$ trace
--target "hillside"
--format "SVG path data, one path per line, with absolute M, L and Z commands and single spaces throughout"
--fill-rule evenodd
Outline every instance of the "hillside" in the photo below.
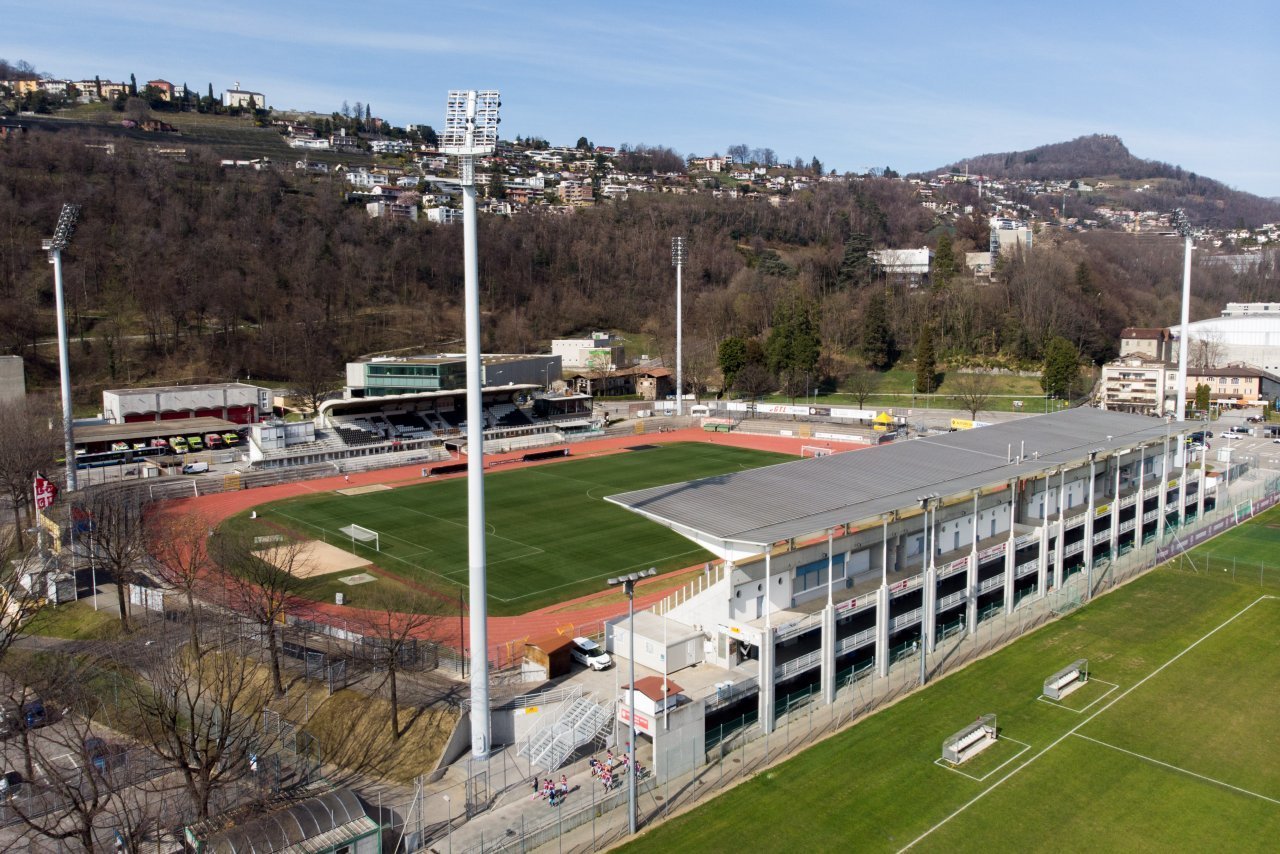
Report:
M 1089 193 L 1085 202 L 1094 209 L 1102 204 L 1144 210 L 1186 209 L 1195 225 L 1212 228 L 1251 227 L 1280 220 L 1280 205 L 1276 201 L 1233 189 L 1217 181 L 1166 163 L 1134 157 L 1119 137 L 1102 133 L 1022 151 L 985 154 L 963 159 L 924 174 L 943 172 L 965 172 L 993 179 L 1030 182 L 1076 180 L 1094 185 L 1103 180 L 1110 185 Z

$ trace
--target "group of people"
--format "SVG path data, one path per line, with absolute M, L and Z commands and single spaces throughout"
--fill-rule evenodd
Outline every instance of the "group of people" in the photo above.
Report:
M 533 797 L 540 797 L 546 800 L 549 806 L 555 807 L 561 804 L 567 796 L 569 789 L 567 776 L 562 774 L 558 785 L 550 778 L 546 778 L 539 787 L 538 777 L 533 777 Z
M 600 780 L 605 791 L 611 791 L 615 784 L 615 776 L 621 776 L 621 772 L 628 769 L 630 765 L 630 745 L 628 744 L 626 750 L 616 757 L 612 750 L 608 750 L 604 761 L 602 762 L 593 757 L 589 762 L 592 776 Z M 646 771 L 637 760 L 635 768 L 637 778 L 643 777 Z

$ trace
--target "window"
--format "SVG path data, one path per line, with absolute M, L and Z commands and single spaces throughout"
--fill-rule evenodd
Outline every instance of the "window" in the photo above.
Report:
M 953 550 L 959 549 L 960 545 L 960 533 L 958 530 L 954 532 L 953 543 Z
M 996 519 L 992 517 L 990 524 L 990 536 L 993 537 L 996 535 Z

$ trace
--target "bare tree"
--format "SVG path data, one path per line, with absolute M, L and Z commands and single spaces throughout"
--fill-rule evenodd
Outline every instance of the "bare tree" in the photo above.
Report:
M 858 365 L 850 369 L 845 381 L 845 386 L 855 399 L 859 408 L 864 408 L 867 400 L 875 393 L 879 385 L 879 375 L 864 366 Z
M 949 392 L 970 412 L 971 418 L 976 418 L 977 412 L 985 407 L 993 394 L 995 386 L 995 382 L 992 374 L 968 372 L 956 373 L 949 381 Z
M 735 377 L 734 382 L 735 389 L 750 399 L 754 399 L 777 389 L 777 380 L 764 364 L 750 363 L 741 369 Z
M 250 768 L 250 753 L 263 748 L 257 741 L 259 724 L 272 694 L 270 686 L 263 683 L 254 660 L 233 644 L 216 649 L 207 648 L 199 656 L 190 648 L 158 648 L 142 665 L 147 679 L 134 682 L 134 699 L 140 714 L 140 727 L 148 747 L 168 766 L 177 771 L 197 817 L 208 818 L 213 794 L 241 779 Z
M 0 401 L 0 489 L 12 509 L 16 545 L 20 549 L 24 547 L 24 512 L 31 504 L 34 478 L 37 473 L 51 468 L 62 446 L 61 422 L 49 401 L 37 398 Z
M 301 578 L 307 574 L 308 551 L 304 542 L 288 541 L 277 543 L 262 551 L 255 551 L 250 535 L 231 532 L 218 533 L 213 542 L 212 555 L 231 591 L 233 608 L 257 625 L 264 635 L 269 653 L 273 689 L 278 696 L 284 693 L 280 662 L 281 655 L 279 626 L 283 623 L 287 607 L 297 594 Z
M 196 590 L 207 582 L 212 566 L 208 548 L 211 527 L 207 519 L 195 512 L 166 511 L 152 515 L 147 524 L 148 549 L 154 559 L 153 567 L 161 582 L 170 589 L 180 593 L 185 598 L 191 648 L 196 657 L 200 655 L 199 610 L 196 603 Z
M 1209 332 L 1192 338 L 1189 344 L 1189 361 L 1195 370 L 1202 372 L 1216 368 L 1223 357 L 1226 349 L 1221 334 L 1214 332 Z
M 373 600 L 365 606 L 364 625 L 365 643 L 361 651 L 374 669 L 385 672 L 391 706 L 391 724 L 393 740 L 399 740 L 402 734 L 399 722 L 399 700 L 397 674 L 403 669 L 419 669 L 423 662 L 423 637 L 429 635 L 429 629 L 441 619 L 441 603 L 420 594 L 412 594 L 407 597 L 399 592 L 384 590 L 375 594 Z
M 136 580 L 147 559 L 147 540 L 145 522 L 146 496 L 142 491 L 132 486 L 97 488 L 77 495 L 72 524 L 84 529 L 85 542 L 91 552 L 91 559 L 108 570 L 116 586 L 121 625 L 124 632 L 131 631 L 127 586 Z
M 34 835 L 58 844 L 75 846 L 88 854 L 99 850 L 104 837 L 118 833 L 127 840 L 140 840 L 145 829 L 153 825 L 158 802 L 137 785 L 146 768 L 146 757 L 132 754 L 116 735 L 93 721 L 102 704 L 90 689 L 92 661 L 87 658 L 48 653 L 24 675 L 45 698 L 44 716 L 51 725 L 40 729 L 38 737 L 28 737 L 5 746 L 6 755 L 20 749 L 27 774 L 23 787 L 33 787 L 6 802 L 14 815 Z

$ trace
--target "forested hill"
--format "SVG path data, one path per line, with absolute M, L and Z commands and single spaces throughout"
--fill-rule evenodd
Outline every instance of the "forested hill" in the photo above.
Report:
M 499 353 L 544 350 L 552 338 L 608 328 L 629 333 L 640 352 L 672 358 L 675 306 L 670 237 L 683 234 L 689 243 L 683 282 L 684 377 L 699 386 L 716 385 L 716 348 L 730 336 L 756 342 L 756 351 L 786 355 L 770 343 L 771 333 L 802 315 L 810 321 L 822 354 L 817 378 L 829 387 L 864 359 L 879 368 L 898 356 L 909 362 L 926 328 L 941 362 L 1036 366 L 1053 337 L 1067 338 L 1090 362 L 1113 354 L 1121 327 L 1176 322 L 1181 264 L 1178 241 L 1142 240 L 1122 233 L 1044 230 L 1031 253 L 1004 259 L 995 281 L 975 280 L 964 268 L 964 252 L 985 248 L 990 233 L 982 215 L 945 215 L 925 205 L 916 185 L 884 176 L 821 182 L 783 196 L 644 193 L 571 212 L 481 217 L 479 236 L 485 348 Z M 39 241 L 50 234 L 64 200 L 82 204 L 80 224 L 64 261 L 77 398 L 88 405 L 104 387 L 250 377 L 308 386 L 340 383 L 342 362 L 370 352 L 456 350 L 462 337 L 461 228 L 371 218 L 340 175 L 301 173 L 289 164 L 260 171 L 221 168 L 215 147 L 188 143 L 180 160 L 145 140 L 115 139 L 108 146 L 93 129 L 68 128 L 55 134 L 34 130 L 0 141 L 0 351 L 26 358 L 29 388 L 56 388 L 52 278 Z M 1269 263 L 1240 273 L 1220 264 L 1200 270 L 1193 317 L 1212 316 L 1227 300 L 1280 300 L 1280 276 Z M 868 250 L 927 246 L 938 252 L 937 273 L 928 287 L 910 288 L 874 268 Z M 939 191 L 958 208 L 978 205 L 976 188 L 962 184 Z M 865 332 L 873 316 L 882 327 L 873 361 Z
M 1105 179 L 1110 186 L 1093 189 L 1088 201 L 1093 208 L 1105 204 L 1141 210 L 1187 209 L 1194 224 L 1219 228 L 1252 227 L 1280 220 L 1280 203 L 1228 187 L 1220 182 L 1167 163 L 1135 157 L 1118 136 L 1095 134 L 1068 141 L 1040 146 L 1026 151 L 985 154 L 964 159 L 925 174 L 941 172 L 966 172 L 1000 180 L 1029 181 L 1076 181 L 1094 184 Z

